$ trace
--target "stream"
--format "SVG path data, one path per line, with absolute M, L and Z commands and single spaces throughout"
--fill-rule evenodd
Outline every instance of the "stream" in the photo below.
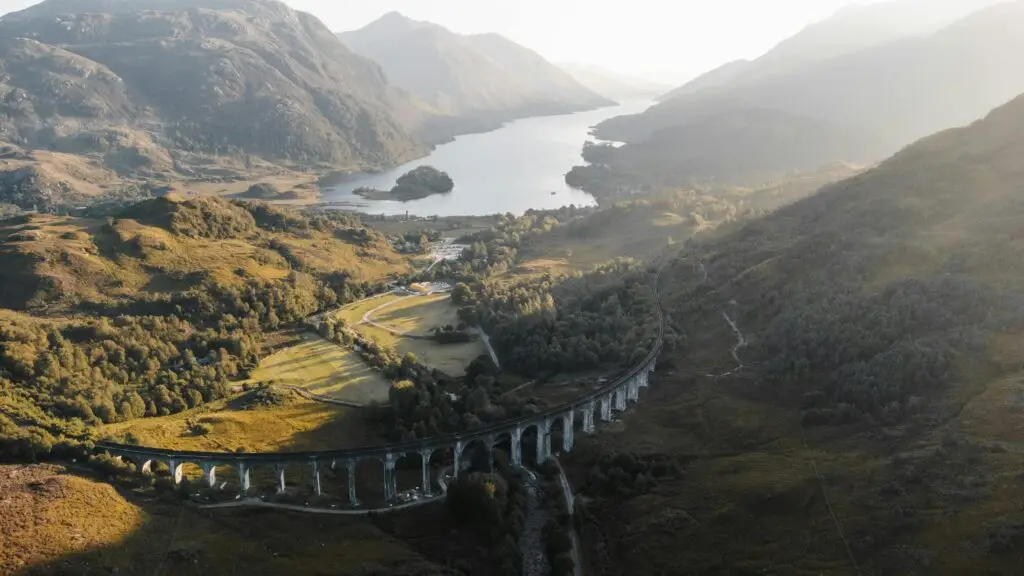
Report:
M 526 484 L 528 489 L 528 508 L 523 531 L 519 543 L 519 547 L 522 554 L 522 576 L 547 576 L 550 572 L 550 566 L 546 555 L 543 537 L 543 529 L 549 517 L 549 513 L 541 504 L 542 493 L 536 475 L 532 470 L 526 469 L 528 480 Z

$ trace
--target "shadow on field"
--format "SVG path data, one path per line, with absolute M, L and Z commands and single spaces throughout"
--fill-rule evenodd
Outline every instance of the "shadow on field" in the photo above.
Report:
M 327 574 L 434 575 L 446 573 L 396 539 L 391 538 L 366 519 L 310 515 L 262 510 L 198 510 L 177 501 L 172 493 L 160 498 L 126 491 L 98 490 L 102 497 L 80 498 L 84 486 L 97 482 L 87 471 L 56 473 L 42 483 L 63 486 L 63 493 L 41 496 L 35 484 L 24 487 L 40 510 L 34 519 L 24 518 L 25 529 L 38 533 L 34 544 L 17 551 L 20 566 L 0 567 L 0 571 L 21 576 L 114 574 L 155 576 L 216 574 L 231 575 Z M 133 520 L 123 523 L 125 530 L 103 542 L 82 545 L 76 529 L 87 527 L 73 521 L 96 513 L 96 507 L 119 510 L 106 524 L 112 528 L 120 515 Z M 60 507 L 61 517 L 52 516 L 56 505 Z

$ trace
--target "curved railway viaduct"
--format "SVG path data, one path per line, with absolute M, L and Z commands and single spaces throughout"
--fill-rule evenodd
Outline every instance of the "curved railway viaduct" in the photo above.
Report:
M 552 455 L 552 438 L 557 424 L 561 429 L 562 451 L 569 452 L 573 448 L 576 429 L 590 435 L 597 431 L 597 420 L 611 422 L 613 412 L 625 411 L 630 403 L 639 401 L 639 389 L 647 387 L 663 345 L 665 321 L 658 285 L 663 265 L 654 275 L 652 286 L 659 327 L 657 338 L 648 355 L 640 362 L 589 393 L 541 413 L 502 422 L 469 432 L 438 436 L 414 441 L 346 449 L 300 452 L 247 453 L 179 451 L 106 442 L 97 443 L 97 449 L 130 462 L 141 472 L 148 473 L 155 461 L 167 466 L 175 483 L 182 482 L 184 465 L 191 464 L 200 468 L 208 487 L 215 487 L 217 467 L 231 467 L 237 474 L 241 497 L 247 496 L 251 488 L 250 471 L 257 467 L 273 469 L 279 494 L 286 490 L 286 469 L 308 466 L 314 494 L 323 495 L 321 473 L 326 469 L 348 469 L 348 502 L 354 508 L 362 507 L 356 488 L 356 468 L 361 461 L 376 460 L 384 467 L 383 495 L 386 502 L 392 502 L 397 498 L 396 463 L 405 456 L 420 455 L 424 497 L 434 496 L 429 464 L 431 455 L 439 451 L 451 451 L 453 472 L 457 478 L 466 449 L 479 442 L 493 462 L 493 449 L 508 440 L 512 466 L 522 466 L 525 436 L 535 430 L 536 460 L 541 463 Z

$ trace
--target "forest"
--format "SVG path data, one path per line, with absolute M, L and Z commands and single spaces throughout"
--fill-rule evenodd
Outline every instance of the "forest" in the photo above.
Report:
M 595 208 L 570 205 L 556 210 L 528 210 L 521 216 L 517 217 L 511 214 L 500 215 L 495 225 L 490 229 L 457 239 L 457 243 L 470 245 L 459 261 L 446 261 L 432 270 L 433 278 L 449 277 L 470 281 L 490 275 L 512 270 L 518 262 L 520 250 L 524 244 L 540 237 L 558 226 L 587 216 L 595 212 Z
M 652 291 L 652 276 L 637 262 L 625 259 L 604 265 L 586 274 L 579 273 L 563 278 L 543 276 L 504 283 L 480 281 L 469 284 L 456 284 L 452 297 L 460 307 L 459 318 L 468 324 L 480 324 L 492 337 L 494 345 L 507 368 L 527 376 L 627 366 L 640 361 L 649 353 L 658 332 L 656 305 Z

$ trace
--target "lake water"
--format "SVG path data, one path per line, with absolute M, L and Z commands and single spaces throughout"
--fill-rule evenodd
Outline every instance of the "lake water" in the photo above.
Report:
M 650 102 L 636 102 L 618 106 L 573 114 L 522 119 L 490 132 L 460 136 L 452 142 L 439 146 L 429 155 L 382 173 L 357 175 L 324 189 L 324 201 L 339 204 L 344 208 L 375 214 L 410 214 L 420 216 L 483 215 L 509 212 L 519 215 L 529 209 L 552 209 L 568 205 L 594 205 L 594 199 L 587 193 L 569 188 L 564 181 L 564 175 L 574 166 L 582 163 L 581 150 L 593 126 L 608 118 L 641 112 L 650 106 Z M 388 190 L 402 174 L 420 165 L 430 165 L 449 174 L 456 183 L 453 192 L 406 202 L 365 200 L 351 192 L 362 186 Z

